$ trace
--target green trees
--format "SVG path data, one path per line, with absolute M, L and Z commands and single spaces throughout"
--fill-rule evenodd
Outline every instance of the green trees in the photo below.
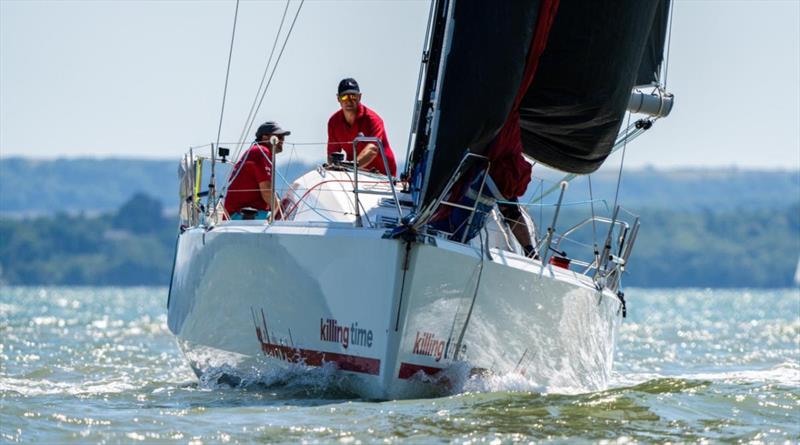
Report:
M 630 286 L 661 287 L 684 286 L 709 287 L 791 287 L 800 252 L 800 201 L 790 206 L 774 209 L 763 209 L 692 212 L 673 212 L 666 210 L 647 210 L 641 213 L 642 227 L 624 283 Z
M 125 202 L 111 219 L 111 222 L 114 228 L 131 232 L 137 234 L 152 233 L 156 231 L 160 228 L 163 212 L 163 207 L 160 201 L 141 192 L 137 192 L 126 202 Z
M 160 202 L 142 193 L 136 193 L 118 211 L 97 216 L 57 214 L 53 216 L 22 219 L 0 219 L 0 281 L 9 284 L 109 285 L 163 285 L 169 282 L 175 237 L 177 233 L 175 220 L 163 216 Z
M 640 211 L 642 226 L 623 284 L 627 286 L 660 287 L 791 287 L 800 251 L 800 201 L 784 207 L 711 210 L 670 210 L 662 208 L 645 208 Z M 21 219 L 0 219 L 0 282 L 9 284 L 110 285 L 165 285 L 169 283 L 177 230 L 177 220 L 163 215 L 161 203 L 144 193 L 136 193 L 116 211 L 93 216 L 58 214 L 52 216 Z M 580 218 L 568 207 L 560 219 L 559 228 L 564 229 Z M 564 242 L 561 247 L 573 256 L 579 253 L 577 246 Z M 591 228 L 576 238 L 591 246 Z M 552 219 L 545 214 L 542 228 Z

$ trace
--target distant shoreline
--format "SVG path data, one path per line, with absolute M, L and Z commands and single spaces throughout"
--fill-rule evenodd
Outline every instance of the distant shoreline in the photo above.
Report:
M 783 166 L 747 166 L 718 164 L 705 166 L 683 165 L 658 166 L 649 164 L 641 165 L 626 165 L 626 171 L 687 172 L 764 172 L 786 173 L 795 172 L 800 175 L 800 159 L 795 167 Z M 127 162 L 152 162 L 156 163 L 167 162 L 177 165 L 181 154 L 173 154 L 161 156 L 130 156 L 126 155 L 116 156 L 71 155 L 63 156 L 40 156 L 4 155 L 0 154 L 0 162 L 10 161 L 47 162 L 79 161 L 92 162 L 118 161 Z M 597 172 L 617 172 L 618 164 L 614 162 L 609 162 Z M 302 160 L 298 163 L 306 164 L 315 163 Z M 403 165 L 403 162 L 398 162 L 398 166 Z
M 177 162 L 126 158 L 37 160 L 16 157 L 0 159 L 0 282 L 11 284 L 42 284 L 133 285 L 168 284 L 178 228 L 176 213 L 178 194 Z M 793 283 L 800 247 L 800 171 L 776 171 L 727 169 L 626 169 L 618 198 L 624 209 L 641 218 L 642 226 L 623 285 L 652 283 L 652 287 L 727 287 L 782 288 Z M 587 216 L 581 213 L 587 206 L 570 206 L 595 200 L 613 200 L 617 189 L 617 170 L 591 175 L 591 191 L 586 177 L 577 177 L 569 187 L 558 228 L 569 227 Z M 529 202 L 543 186 L 560 179 L 560 173 L 545 174 L 544 168 L 534 167 L 535 177 L 521 203 Z M 553 196 L 528 210 L 542 231 L 552 218 Z M 315 167 L 312 163 L 279 163 L 278 170 L 288 181 Z M 219 177 L 226 178 L 230 164 L 217 170 Z M 610 205 L 598 205 L 595 210 L 603 215 Z

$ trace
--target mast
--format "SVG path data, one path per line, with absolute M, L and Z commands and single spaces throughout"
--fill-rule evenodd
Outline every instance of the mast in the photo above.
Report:
M 426 79 L 427 65 L 430 59 L 431 39 L 431 35 L 433 31 L 434 18 L 438 2 L 434 1 L 430 4 L 421 60 L 418 72 L 418 78 L 414 98 L 414 104 L 411 124 L 409 127 L 409 133 L 405 158 L 406 162 L 401 177 L 409 177 L 412 164 L 412 149 L 415 145 L 415 137 L 418 131 L 418 123 L 422 105 L 422 95 L 423 81 Z
M 425 67 L 425 80 L 420 101 L 415 114 L 416 118 L 414 136 L 414 143 L 410 158 L 407 162 L 406 172 L 409 177 L 416 208 L 420 204 L 419 200 L 423 196 L 427 186 L 430 167 L 430 162 L 426 162 L 434 148 L 430 145 L 434 138 L 439 115 L 437 102 L 444 72 L 445 59 L 447 54 L 445 50 L 452 38 L 452 30 L 451 21 L 455 0 L 436 0 L 433 6 L 433 14 L 432 36 L 429 47 L 425 51 L 422 62 Z

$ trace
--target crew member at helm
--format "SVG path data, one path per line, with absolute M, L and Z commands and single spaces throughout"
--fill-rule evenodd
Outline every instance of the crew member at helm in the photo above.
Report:
M 225 197 L 224 206 L 231 219 L 267 219 L 269 215 L 271 199 L 273 195 L 272 184 L 272 149 L 276 155 L 282 151 L 284 138 L 292 133 L 281 128 L 277 122 L 269 121 L 261 125 L 256 132 L 256 140 L 235 165 L 228 180 L 228 190 Z M 276 196 L 274 201 L 280 216 L 280 201 Z
M 344 78 L 338 85 L 337 99 L 341 108 L 330 117 L 328 124 L 328 163 L 332 162 L 331 154 L 336 152 L 345 151 L 346 159 L 352 161 L 353 153 L 352 141 L 360 134 L 369 137 L 376 137 L 381 140 L 386 156 L 391 176 L 396 176 L 396 161 L 388 140 L 383 121 L 378 114 L 361 103 L 362 95 L 358 84 L 354 78 Z M 378 146 L 374 143 L 359 143 L 357 147 L 357 164 L 359 168 L 367 170 L 376 170 L 384 174 L 387 174 Z

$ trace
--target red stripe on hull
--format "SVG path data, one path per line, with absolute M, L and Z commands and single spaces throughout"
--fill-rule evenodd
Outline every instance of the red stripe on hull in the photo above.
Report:
M 433 376 L 442 371 L 442 368 L 418 365 L 402 362 L 400 366 L 398 378 L 402 379 L 406 379 L 410 378 L 420 371 L 427 375 Z
M 293 363 L 301 363 L 311 366 L 321 366 L 327 362 L 333 362 L 337 364 L 338 368 L 342 370 L 373 375 L 378 375 L 380 368 L 380 360 L 366 357 L 344 354 L 311 350 L 267 343 L 262 341 L 261 348 L 265 355 Z

